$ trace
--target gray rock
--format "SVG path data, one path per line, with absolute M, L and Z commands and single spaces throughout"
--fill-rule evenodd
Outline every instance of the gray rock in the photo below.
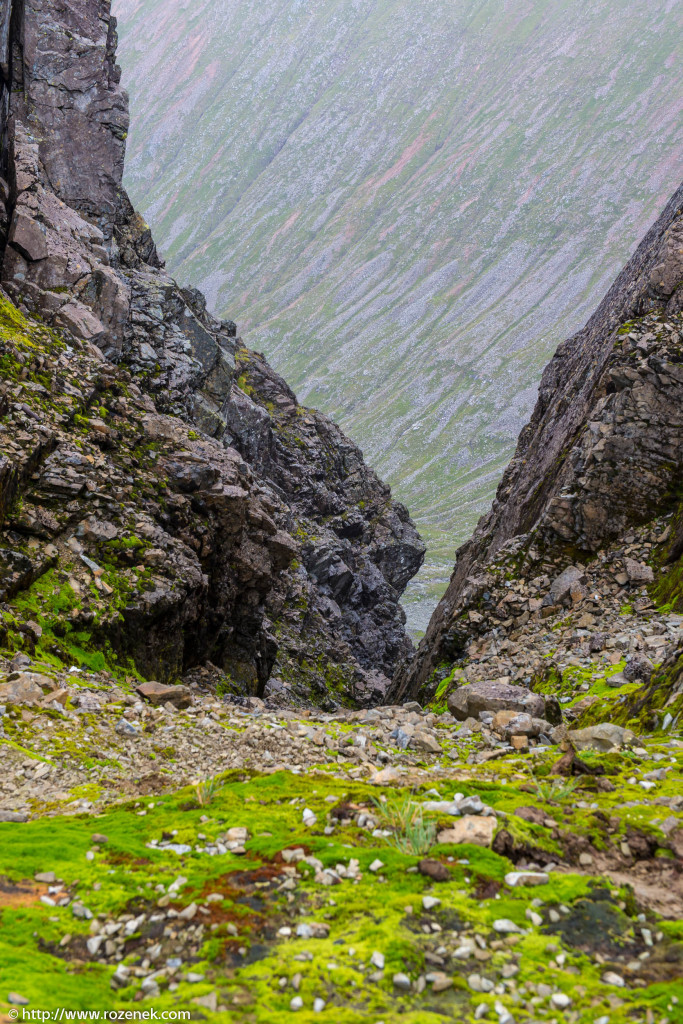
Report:
M 410 746 L 414 749 L 431 753 L 442 753 L 442 748 L 435 736 L 431 733 L 425 730 L 416 730 L 410 742 Z
M 568 566 L 551 584 L 549 591 L 552 605 L 570 604 L 574 601 L 583 597 L 586 593 L 585 583 L 586 579 L 585 570 L 575 566 Z
M 635 734 L 629 729 L 608 723 L 603 723 L 578 730 L 569 730 L 568 738 L 577 750 L 595 750 L 605 752 L 630 744 L 635 740 Z
M 121 718 L 116 725 L 115 730 L 118 735 L 127 738 L 135 738 L 140 736 L 141 732 L 140 728 L 124 718 Z
M 11 812 L 13 811 L 0 810 L 0 822 L 11 823 L 23 823 L 29 821 L 29 814 L 26 812 Z
M 483 681 L 461 687 L 449 695 L 447 702 L 449 712 L 459 721 L 464 721 L 470 717 L 476 718 L 482 712 L 495 712 L 505 710 L 525 712 L 535 717 L 544 718 L 545 704 L 543 697 L 533 693 L 526 688 L 505 683 Z
M 411 663 L 398 671 L 390 697 L 397 701 L 420 695 L 441 663 L 453 664 L 481 628 L 467 620 L 471 609 L 480 615 L 491 586 L 486 578 L 488 561 L 500 557 L 506 545 L 521 552 L 530 538 L 546 560 L 561 556 L 568 545 L 596 553 L 635 524 L 670 508 L 670 497 L 683 469 L 683 429 L 677 414 L 683 402 L 683 381 L 675 366 L 678 332 L 654 331 L 654 316 L 674 317 L 683 307 L 681 240 L 683 233 L 683 189 L 681 185 L 583 329 L 561 344 L 542 375 L 536 407 L 501 481 L 492 510 L 481 519 L 472 538 L 460 548 L 453 576 Z M 615 330 L 633 318 L 651 314 L 653 344 L 644 352 L 627 336 L 615 345 Z M 637 583 L 647 583 L 650 573 L 639 567 Z M 614 466 L 628 467 L 628 471 L 614 473 Z
M 134 210 L 122 185 L 128 106 L 115 61 L 116 33 L 109 0 L 81 0 L 76 6 L 29 0 L 13 5 L 5 42 L 22 75 L 7 74 L 0 114 L 3 162 L 12 184 L 0 210 L 12 209 L 0 283 L 15 304 L 72 336 L 75 408 L 95 391 L 106 397 L 113 416 L 89 416 L 90 451 L 77 455 L 68 443 L 69 424 L 51 454 L 40 450 L 56 424 L 45 422 L 31 455 L 39 467 L 34 489 L 44 514 L 29 525 L 57 538 L 65 522 L 78 515 L 79 558 L 97 580 L 102 578 L 102 548 L 131 527 L 119 513 L 148 470 L 117 462 L 117 430 L 128 429 L 165 448 L 156 475 L 174 511 L 162 514 L 155 487 L 127 504 L 145 532 L 141 561 L 155 570 L 153 587 L 133 595 L 124 618 L 106 613 L 107 641 L 124 649 L 146 676 L 167 682 L 208 659 L 246 695 L 262 697 L 271 673 L 296 679 L 277 699 L 304 700 L 333 708 L 340 679 L 347 699 L 366 705 L 383 700 L 397 662 L 412 653 L 399 596 L 422 562 L 425 548 L 408 514 L 364 461 L 362 452 L 323 413 L 302 408 L 283 378 L 237 338 L 235 324 L 212 317 L 200 292 L 179 286 L 166 272 L 147 225 Z M 15 566 L 0 557 L 0 590 L 29 586 L 43 568 L 21 553 L 8 553 Z M 86 508 L 65 512 L 68 502 L 104 492 L 116 499 L 104 520 Z M 52 406 L 50 388 L 30 382 L 45 400 L 39 412 L 24 402 L 21 416 L 36 424 Z M 8 461 L 7 478 L 28 482 L 32 472 L 17 459 Z M 126 374 L 125 397 L 118 398 L 118 374 Z
M 625 558 L 624 563 L 626 572 L 630 581 L 637 584 L 646 584 L 654 581 L 654 573 L 651 567 L 643 563 L 638 562 L 631 558 Z
M 652 662 L 644 655 L 639 653 L 634 653 L 628 659 L 622 674 L 625 680 L 630 682 L 641 681 L 644 683 L 649 683 L 653 670 Z

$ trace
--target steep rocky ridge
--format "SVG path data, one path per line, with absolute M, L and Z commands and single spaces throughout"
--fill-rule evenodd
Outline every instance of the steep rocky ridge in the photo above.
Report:
M 487 590 L 486 569 L 498 557 L 513 556 L 517 572 L 527 580 L 536 575 L 543 559 L 564 567 L 574 559 L 592 560 L 603 546 L 627 534 L 630 527 L 647 522 L 678 506 L 683 468 L 681 421 L 681 311 L 683 304 L 683 187 L 679 188 L 583 330 L 562 344 L 544 373 L 533 417 L 520 436 L 516 452 L 501 482 L 491 511 L 481 520 L 471 540 L 459 550 L 455 569 L 447 592 L 435 612 L 413 663 L 399 673 L 395 689 L 397 697 L 420 692 L 433 678 L 434 669 L 460 657 L 482 618 L 475 610 Z
M 200 293 L 179 287 L 165 270 L 147 226 L 133 209 L 121 184 L 128 119 L 127 100 L 115 62 L 116 26 L 108 0 L 2 3 L 3 166 L 7 175 L 2 286 L 21 314 L 3 306 L 5 436 L 3 509 L 11 515 L 7 549 L 18 546 L 17 533 L 57 551 L 21 577 L 21 585 L 34 584 L 50 563 L 62 585 L 72 578 L 77 632 L 88 622 L 120 652 L 133 655 L 140 669 L 168 679 L 210 657 L 230 687 L 297 700 L 368 700 L 384 693 L 395 662 L 410 651 L 398 598 L 422 560 L 424 548 L 406 512 L 363 461 L 362 453 L 323 415 L 300 407 L 288 386 L 236 337 L 235 323 L 212 318 Z M 110 553 L 104 574 L 134 567 L 136 549 L 142 552 L 139 577 L 121 594 L 113 576 L 97 588 L 96 559 Z M 64 334 L 64 342 L 32 322 L 31 317 Z M 28 515 L 16 513 L 20 501 L 30 504 Z M 110 509 L 109 487 L 120 506 Z

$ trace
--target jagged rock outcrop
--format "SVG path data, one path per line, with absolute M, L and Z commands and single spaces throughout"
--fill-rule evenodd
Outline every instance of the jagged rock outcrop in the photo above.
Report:
M 683 470 L 683 424 L 680 413 L 683 390 L 680 312 L 683 308 L 683 185 L 666 207 L 583 330 L 562 344 L 543 374 L 538 401 L 531 420 L 520 435 L 515 455 L 505 473 L 490 512 L 481 519 L 471 540 L 459 550 L 450 586 L 435 612 L 414 660 L 398 671 L 392 697 L 399 700 L 421 692 L 439 665 L 453 663 L 482 625 L 478 608 L 489 589 L 486 568 L 504 550 L 522 560 L 529 550 L 565 558 L 565 564 L 594 554 L 633 525 L 648 522 L 676 501 Z M 623 325 L 642 317 L 632 331 Z
M 147 225 L 134 211 L 121 184 L 128 122 L 127 100 L 115 62 L 116 26 L 108 0 L 4 0 L 0 6 L 0 64 L 2 76 L 3 251 L 1 285 L 18 310 L 73 338 L 72 347 L 39 364 L 15 341 L 11 310 L 5 310 L 7 357 L 12 368 L 4 390 L 6 407 L 29 436 L 17 449 L 7 448 L 2 509 L 13 516 L 20 495 L 29 503 L 31 514 L 10 521 L 10 530 L 41 543 L 48 537 L 73 576 L 73 560 L 63 547 L 75 536 L 79 573 L 111 543 L 151 545 L 154 585 L 121 604 L 101 589 L 96 598 L 113 612 L 94 612 L 98 635 L 157 676 L 168 680 L 208 658 L 248 692 L 324 703 L 339 699 L 373 700 L 385 694 L 395 663 L 411 651 L 398 598 L 422 562 L 424 548 L 406 512 L 363 461 L 362 453 L 322 414 L 301 408 L 286 383 L 237 339 L 235 324 L 212 318 L 200 293 L 180 287 L 166 272 Z M 31 382 L 44 387 L 42 407 L 27 400 Z M 126 510 L 110 514 L 105 495 L 110 487 Z M 72 356 L 85 382 L 105 381 L 85 388 L 69 376 Z M 57 405 L 62 381 L 73 399 L 67 412 Z M 28 319 L 20 330 L 48 341 Z M 42 574 L 26 570 L 24 584 Z M 115 531 L 111 539 L 97 535 L 103 528 Z

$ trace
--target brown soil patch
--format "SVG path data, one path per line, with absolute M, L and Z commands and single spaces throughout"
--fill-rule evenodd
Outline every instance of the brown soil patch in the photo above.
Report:
M 8 909 L 35 905 L 40 902 L 40 897 L 48 894 L 48 886 L 30 881 L 23 881 L 19 883 L 10 882 L 7 878 L 0 877 L 0 909 Z
M 167 791 L 183 788 L 186 784 L 184 779 L 156 772 L 152 772 L 138 779 L 131 779 L 121 778 L 117 780 L 117 787 L 124 795 L 159 795 Z

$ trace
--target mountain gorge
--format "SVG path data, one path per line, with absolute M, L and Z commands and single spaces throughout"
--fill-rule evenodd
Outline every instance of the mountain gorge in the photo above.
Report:
M 520 430 L 532 411 L 541 370 L 563 337 L 580 328 L 678 183 L 683 97 L 676 54 L 682 28 L 680 6 L 667 0 L 528 3 L 356 0 L 269 3 L 166 0 L 115 0 L 121 23 L 121 60 L 134 114 L 128 146 L 126 185 L 150 223 L 175 275 L 205 290 L 211 308 L 238 321 L 249 346 L 263 352 L 306 401 L 337 419 L 409 507 L 429 547 L 425 569 L 408 594 L 410 621 L 423 627 L 450 573 L 454 550 L 487 509 Z
M 129 122 L 110 0 L 0 0 L 0 1024 L 29 1020 L 186 1020 L 226 1024 L 440 1024 L 447 1019 L 472 1024 L 679 1024 L 683 957 L 683 185 L 675 192 L 584 328 L 560 345 L 543 374 L 537 403 L 489 510 L 458 554 L 451 582 L 416 653 L 407 635 L 400 597 L 425 555 L 410 514 L 364 461 L 361 451 L 327 415 L 301 405 L 289 384 L 239 336 L 235 321 L 212 314 L 202 293 L 168 273 L 149 226 L 128 198 L 122 179 Z M 253 24 L 272 23 L 272 10 L 249 9 Z M 185 53 L 202 53 L 189 34 Z M 339 11 L 366 12 L 361 0 Z

